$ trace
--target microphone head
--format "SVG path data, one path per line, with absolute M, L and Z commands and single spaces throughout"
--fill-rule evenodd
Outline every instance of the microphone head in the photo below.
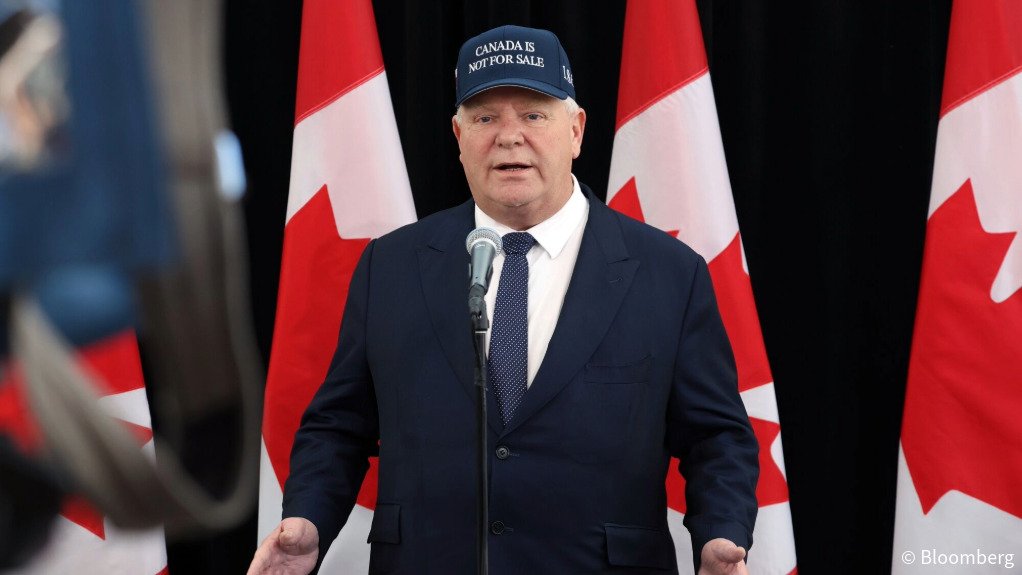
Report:
M 502 253 L 502 240 L 500 234 L 491 228 L 481 227 L 470 232 L 467 237 L 466 242 L 467 251 L 471 254 L 474 246 L 480 242 L 487 242 L 493 245 L 495 252 L 494 256 L 498 255 Z

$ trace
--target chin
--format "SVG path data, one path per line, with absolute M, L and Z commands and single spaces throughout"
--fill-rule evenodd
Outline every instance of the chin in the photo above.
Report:
M 519 208 L 529 204 L 535 200 L 535 196 L 527 193 L 521 193 L 519 194 L 505 194 L 498 197 L 497 202 L 501 205 L 507 208 Z
M 508 205 L 515 204 L 519 205 L 527 203 L 537 198 L 542 194 L 533 185 L 505 185 L 497 187 L 493 196 L 496 201 Z

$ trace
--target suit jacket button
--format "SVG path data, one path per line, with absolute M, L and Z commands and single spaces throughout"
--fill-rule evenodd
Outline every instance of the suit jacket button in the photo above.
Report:
M 503 460 L 507 459 L 510 455 L 510 450 L 505 446 L 498 446 L 495 451 L 497 459 Z
M 496 535 L 501 535 L 505 530 L 505 524 L 501 521 L 493 521 L 490 526 L 491 532 Z

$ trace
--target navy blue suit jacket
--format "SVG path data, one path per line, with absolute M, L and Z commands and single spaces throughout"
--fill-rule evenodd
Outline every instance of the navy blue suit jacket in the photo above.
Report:
M 678 456 L 687 482 L 687 523 L 697 558 L 704 542 L 722 536 L 748 549 L 757 509 L 758 446 L 737 390 L 734 360 L 719 314 L 706 264 L 694 251 L 665 233 L 610 210 L 587 190 L 589 214 L 577 261 L 556 328 L 534 381 L 507 427 L 501 424 L 493 394 L 489 392 L 490 520 L 499 523 L 489 542 L 491 574 L 670 573 L 678 569 L 666 518 L 665 478 L 671 455 Z M 371 530 L 371 573 L 459 575 L 475 571 L 475 389 L 473 385 L 473 347 L 468 316 L 466 235 L 475 226 L 472 201 L 402 228 L 369 243 L 353 276 L 336 353 L 324 383 L 307 410 L 295 439 L 284 497 L 284 515 L 309 518 L 320 531 L 321 558 L 351 511 L 372 454 L 380 455 L 378 501 Z

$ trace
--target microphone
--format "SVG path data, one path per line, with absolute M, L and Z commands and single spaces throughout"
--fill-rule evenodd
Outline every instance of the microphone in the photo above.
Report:
M 487 291 L 492 274 L 492 263 L 495 257 L 502 252 L 502 243 L 501 236 L 494 229 L 482 227 L 474 230 L 467 235 L 466 246 L 471 258 L 469 269 L 470 280 L 469 301 L 470 314 L 475 318 L 485 314 L 485 305 L 483 298 Z

